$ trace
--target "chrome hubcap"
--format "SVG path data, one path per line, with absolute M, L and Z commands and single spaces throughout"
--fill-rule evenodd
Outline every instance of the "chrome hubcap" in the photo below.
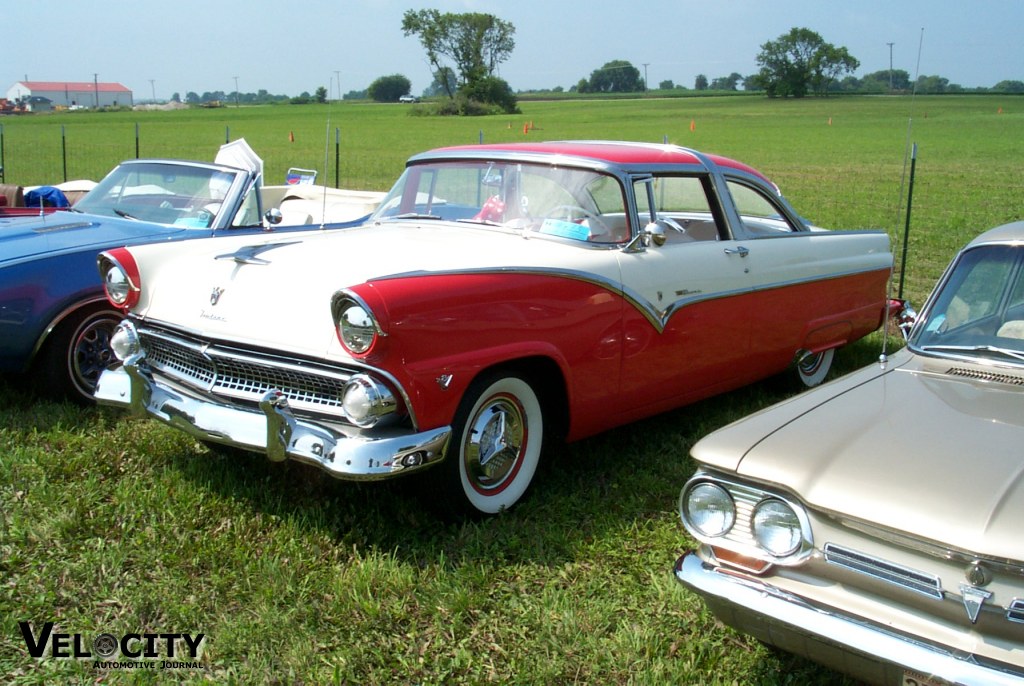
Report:
M 491 490 L 500 487 L 517 468 L 526 434 L 521 407 L 512 398 L 496 397 L 487 402 L 476 415 L 470 429 L 464 453 L 468 476 L 479 489 Z

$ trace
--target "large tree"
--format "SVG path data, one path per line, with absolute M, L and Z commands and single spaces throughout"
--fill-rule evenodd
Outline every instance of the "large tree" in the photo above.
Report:
M 416 35 L 427 53 L 427 57 L 435 77 L 445 89 L 449 97 L 455 97 L 455 92 L 450 79 L 443 77 L 453 69 L 444 63 L 446 59 L 454 63 L 454 71 L 459 79 L 456 87 L 465 86 L 483 78 L 493 76 L 496 68 L 510 56 L 515 46 L 513 37 L 515 30 L 513 25 L 490 14 L 476 13 L 442 13 L 434 8 L 417 11 L 407 10 L 403 17 L 402 29 L 405 36 Z
M 627 61 L 623 60 L 613 60 L 592 73 L 586 88 L 586 92 L 605 93 L 616 93 L 639 92 L 644 91 L 644 83 L 637 68 Z
M 845 47 L 836 47 L 824 41 L 820 35 L 806 28 L 792 28 L 790 32 L 762 45 L 756 61 L 761 68 L 756 78 L 758 85 L 764 89 L 770 97 L 803 97 L 813 90 L 820 94 L 826 93 L 829 85 L 844 73 L 853 72 L 859 65 L 859 61 L 848 53 Z

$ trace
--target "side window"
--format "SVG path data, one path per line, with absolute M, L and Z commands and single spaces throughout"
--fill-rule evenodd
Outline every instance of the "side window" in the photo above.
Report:
M 650 180 L 639 180 L 634 183 L 634 190 L 641 222 L 645 223 L 652 218 L 671 220 L 679 229 L 670 226 L 666 234 L 667 242 L 718 241 L 721 234 L 702 178 L 695 176 L 657 176 Z
M 793 226 L 786 218 L 785 214 L 773 200 L 754 187 L 746 185 L 735 180 L 728 180 L 728 187 L 734 203 L 740 215 L 741 220 L 746 231 L 754 236 L 771 236 L 795 232 L 799 229 Z
M 258 191 L 259 185 L 258 183 L 250 187 L 238 211 L 232 219 L 230 223 L 230 227 L 241 227 L 256 226 L 261 223 L 261 218 L 259 215 Z

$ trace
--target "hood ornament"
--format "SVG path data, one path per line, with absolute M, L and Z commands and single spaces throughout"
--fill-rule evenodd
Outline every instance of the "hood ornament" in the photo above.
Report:
M 223 293 L 224 289 L 216 285 L 212 290 L 210 297 L 210 303 L 212 307 L 218 304 L 219 299 Z

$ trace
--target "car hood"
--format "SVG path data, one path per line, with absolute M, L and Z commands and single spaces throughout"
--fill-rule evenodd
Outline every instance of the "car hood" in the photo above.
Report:
M 887 370 L 874 367 L 783 404 L 775 413 L 770 409 L 755 416 L 750 427 L 740 422 L 694 451 L 695 456 L 747 477 L 783 485 L 811 506 L 968 551 L 1009 560 L 1023 559 L 1019 525 L 1024 516 L 1024 390 L 1013 384 L 971 379 L 957 374 L 950 362 L 919 357 L 903 350 Z
M 171 236 L 181 233 L 184 229 L 144 222 L 65 211 L 57 211 L 40 216 L 0 217 L 0 263 L 20 262 L 44 254 L 48 255 L 83 250 L 94 250 L 98 252 L 103 249 L 147 241 L 157 241 L 166 236 Z
M 542 239 L 527 240 L 515 233 L 459 225 L 397 222 L 335 230 L 264 237 L 217 238 L 165 246 L 141 246 L 132 250 L 142 274 L 142 293 L 134 312 L 150 320 L 171 324 L 204 337 L 256 345 L 262 347 L 327 358 L 345 356 L 337 342 L 330 310 L 331 296 L 339 290 L 382 278 L 471 270 L 550 269 L 564 272 L 575 269 L 617 278 L 617 263 L 613 253 Z

